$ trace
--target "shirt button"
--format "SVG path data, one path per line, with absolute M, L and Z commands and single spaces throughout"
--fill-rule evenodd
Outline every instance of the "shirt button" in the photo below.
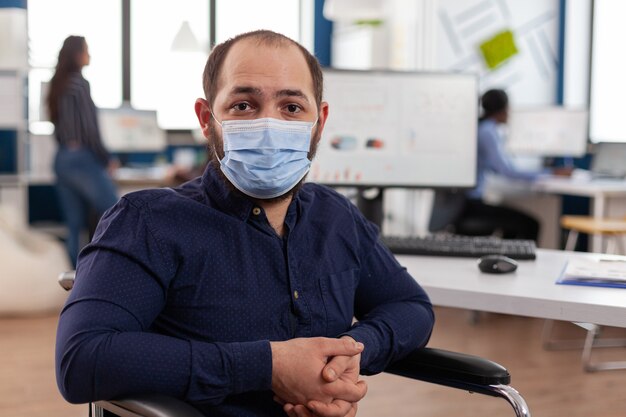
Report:
M 297 299 L 299 298 L 299 295 L 297 290 L 295 291 L 294 292 L 294 298 Z
M 258 207 L 254 207 L 252 211 L 252 213 L 256 216 L 257 216 L 261 213 L 261 209 Z

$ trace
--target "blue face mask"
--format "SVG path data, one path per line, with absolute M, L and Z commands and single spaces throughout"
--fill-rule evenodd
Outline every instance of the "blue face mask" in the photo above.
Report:
M 307 157 L 310 147 L 312 129 L 316 122 L 287 121 L 270 118 L 248 120 L 231 120 L 220 122 L 216 120 L 222 127 L 225 156 L 220 161 L 221 170 L 234 186 L 248 196 L 261 199 L 270 199 L 284 194 L 294 187 L 308 172 L 311 162 Z

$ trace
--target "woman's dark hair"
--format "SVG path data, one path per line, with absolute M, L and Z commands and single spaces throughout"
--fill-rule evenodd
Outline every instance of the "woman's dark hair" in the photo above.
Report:
M 481 99 L 481 104 L 483 111 L 482 115 L 480 118 L 481 121 L 491 117 L 496 114 L 507 109 L 509 101 L 508 96 L 504 90 L 498 89 L 491 89 L 484 93 Z
M 55 124 L 58 119 L 58 101 L 66 87 L 69 79 L 72 73 L 80 72 L 83 64 L 79 62 L 79 56 L 84 53 L 86 46 L 85 38 L 81 36 L 68 36 L 65 40 L 59 54 L 55 72 L 50 82 L 48 94 L 46 99 L 50 120 Z

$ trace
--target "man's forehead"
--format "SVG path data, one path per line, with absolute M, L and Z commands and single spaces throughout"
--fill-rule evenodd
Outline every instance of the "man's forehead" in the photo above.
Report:
M 229 51 L 220 70 L 219 83 L 218 89 L 230 89 L 237 86 L 246 85 L 262 88 L 299 89 L 314 98 L 312 77 L 307 63 L 301 51 L 294 45 L 287 41 L 274 44 L 267 44 L 256 39 L 243 39 L 234 44 Z

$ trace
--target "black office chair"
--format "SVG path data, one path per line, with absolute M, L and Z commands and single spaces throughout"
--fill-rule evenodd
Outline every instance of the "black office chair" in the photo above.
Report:
M 503 398 L 509 402 L 517 417 L 530 417 L 530 412 L 523 397 L 509 385 L 511 377 L 508 371 L 499 364 L 480 357 L 433 348 L 420 348 L 404 359 L 392 364 L 385 372 L 413 379 L 491 396 Z M 157 394 L 145 394 L 117 400 L 99 401 L 94 404 L 95 417 L 117 416 L 122 417 L 205 417 L 202 413 L 191 405 L 175 398 Z M 73 286 L 75 276 L 74 271 L 61 273 L 58 279 L 61 286 L 69 291 Z

